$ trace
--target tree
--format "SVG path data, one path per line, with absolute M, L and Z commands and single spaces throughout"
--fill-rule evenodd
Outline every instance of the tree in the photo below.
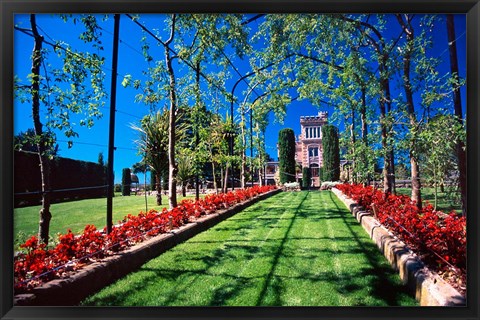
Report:
M 29 76 L 31 85 L 24 85 L 19 82 L 19 78 L 15 76 L 15 95 L 22 103 L 27 102 L 32 103 L 32 116 L 40 165 L 40 169 L 42 184 L 42 206 L 39 213 L 39 241 L 48 244 L 50 221 L 52 217 L 50 210 L 50 196 L 51 182 L 49 161 L 52 157 L 52 147 L 55 143 L 54 137 L 51 133 L 54 129 L 63 132 L 68 139 L 79 136 L 70 117 L 75 114 L 84 114 L 85 118 L 79 121 L 80 125 L 89 127 L 93 126 L 95 120 L 102 116 L 99 108 L 103 106 L 106 93 L 103 86 L 104 74 L 102 68 L 105 59 L 96 53 L 78 52 L 74 50 L 67 44 L 60 42 L 53 43 L 46 40 L 44 36 L 39 33 L 35 14 L 30 14 L 30 21 L 31 31 L 16 27 L 14 28 L 33 37 L 34 43 L 31 72 Z M 96 17 L 91 15 L 74 16 L 74 21 L 80 20 L 86 30 L 79 37 L 86 43 L 92 43 L 97 52 L 102 49 L 99 30 Z M 47 59 L 50 53 L 54 53 L 59 60 L 60 67 L 56 68 Z M 41 114 L 42 106 L 47 116 L 42 124 Z M 69 21 L 69 16 L 63 16 L 64 21 Z M 69 139 L 69 148 L 74 143 Z
M 26 132 L 21 132 L 14 136 L 14 149 L 21 151 L 27 151 L 31 152 L 38 153 L 38 148 L 37 146 L 39 142 L 39 137 L 35 133 L 34 129 L 29 128 Z M 55 143 L 55 146 L 51 146 L 50 150 L 47 151 L 49 157 L 57 157 L 59 153 L 59 145 Z M 45 133 L 49 140 L 56 140 L 53 132 L 50 131 Z
M 131 125 L 131 128 L 138 132 L 140 137 L 136 142 L 138 149 L 138 153 L 144 157 L 145 164 L 149 166 L 155 176 L 156 201 L 158 206 L 162 204 L 162 178 L 168 170 L 168 139 L 169 117 L 169 113 L 167 109 L 162 110 L 164 111 L 158 111 L 153 115 L 148 115 L 141 119 L 140 126 L 135 125 Z M 179 141 L 185 139 L 188 127 L 188 122 L 181 121 L 177 126 L 176 137 Z M 163 179 L 165 183 L 169 179 Z M 180 114 L 180 119 L 183 117 Z
M 450 68 L 453 79 L 452 84 L 453 90 L 454 112 L 455 115 L 459 124 L 463 126 L 463 120 L 461 99 L 460 92 L 460 81 L 458 69 L 458 65 L 456 45 L 455 29 L 454 24 L 454 19 L 452 14 L 447 14 L 447 28 L 450 63 Z M 456 149 L 459 172 L 459 180 L 461 196 L 463 217 L 467 215 L 467 178 L 466 155 L 465 144 L 460 140 L 457 141 Z
M 323 181 L 338 181 L 340 177 L 340 155 L 339 146 L 338 129 L 334 126 L 329 124 L 322 126 L 322 144 L 323 154 L 322 152 L 323 160 Z
M 403 55 L 403 85 L 405 93 L 407 114 L 408 114 L 410 125 L 411 139 L 409 151 L 411 174 L 411 182 L 412 186 L 411 199 L 416 202 L 417 208 L 422 209 L 421 185 L 418 158 L 418 154 L 416 148 L 417 144 L 416 141 L 420 123 L 417 120 L 414 104 L 413 95 L 413 88 L 410 77 L 412 58 L 415 48 L 415 36 L 412 24 L 413 15 L 404 15 L 396 14 L 397 19 L 406 35 L 406 43 Z
M 303 167 L 302 170 L 302 187 L 306 189 L 310 188 L 311 184 L 311 169 L 308 167 Z
M 204 151 L 208 160 L 212 166 L 212 172 L 213 186 L 216 192 L 218 192 L 216 169 L 221 164 L 223 159 L 228 155 L 227 134 L 227 130 L 226 123 L 219 114 L 211 114 L 209 121 L 209 125 L 198 129 L 200 138 L 199 149 Z
M 207 57 L 214 57 L 210 60 L 215 62 L 215 67 L 219 67 L 216 62 L 220 59 L 220 65 L 225 66 L 230 59 L 223 50 L 228 46 L 232 47 L 237 55 L 243 55 L 247 36 L 242 23 L 242 15 L 208 15 L 172 14 L 166 19 L 169 37 L 166 41 L 162 41 L 160 35 L 153 35 L 164 50 L 164 62 L 157 61 L 154 68 L 150 68 L 148 73 L 153 78 L 145 82 L 144 93 L 139 98 L 152 106 L 168 97 L 170 117 L 168 150 L 169 166 L 169 207 L 176 207 L 177 203 L 175 193 L 178 169 L 175 160 L 176 111 L 182 106 L 188 106 L 193 99 L 197 108 L 201 107 L 199 76 L 208 81 L 209 88 L 215 88 L 222 94 L 227 93 L 221 84 L 225 75 L 213 79 L 201 72 L 200 65 L 202 61 L 209 61 Z M 187 67 L 196 72 L 194 93 L 192 98 L 192 90 L 188 90 L 188 81 L 192 79 L 188 76 L 176 79 L 176 72 L 180 67 Z M 134 85 L 137 89 L 141 87 L 140 81 L 135 81 Z M 149 61 L 154 60 L 148 53 L 145 58 Z M 130 17 L 135 22 L 137 18 Z M 174 64 L 175 59 L 178 64 Z
M 177 157 L 178 169 L 177 176 L 182 188 L 182 196 L 185 197 L 186 195 L 186 189 L 189 182 L 195 174 L 194 162 L 193 160 L 194 156 L 190 150 L 186 149 L 181 149 Z
M 156 193 L 156 201 L 157 205 L 162 205 L 162 192 L 161 177 L 164 172 L 167 171 L 168 165 L 167 151 L 168 149 L 168 128 L 169 124 L 167 111 L 163 109 L 163 112 L 158 111 L 153 115 L 146 115 L 140 122 L 140 126 L 132 125 L 131 128 L 137 131 L 140 135 L 140 139 L 135 141 L 138 148 L 138 153 L 144 157 L 144 161 L 150 167 L 155 178 L 152 180 L 156 181 L 155 187 Z
M 131 190 L 131 172 L 130 168 L 124 168 L 122 171 L 122 196 L 130 196 Z
M 459 124 L 457 118 L 452 115 L 443 115 L 439 114 L 430 119 L 420 134 L 419 145 L 420 155 L 424 164 L 424 169 L 427 178 L 433 185 L 435 190 L 434 195 L 435 195 L 434 206 L 437 207 L 437 199 L 438 187 L 443 185 L 446 178 L 459 177 L 458 164 L 456 157 L 456 147 L 458 141 L 465 142 L 466 138 L 465 128 Z
M 105 167 L 105 163 L 104 159 L 103 152 L 101 152 L 98 154 L 98 158 L 97 163 L 103 167 Z
M 278 143 L 279 159 L 280 183 L 294 182 L 296 178 L 296 172 L 295 149 L 295 137 L 293 129 L 289 128 L 286 128 L 279 131 Z

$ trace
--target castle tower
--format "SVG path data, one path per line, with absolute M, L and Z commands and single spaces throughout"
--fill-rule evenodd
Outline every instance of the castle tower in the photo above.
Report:
M 328 123 L 328 112 L 320 112 L 315 116 L 301 116 L 300 118 L 301 132 L 296 143 L 296 161 L 304 167 L 309 167 L 311 170 L 313 186 L 320 186 L 319 172 L 319 168 L 322 167 L 322 139 L 321 130 L 322 126 Z

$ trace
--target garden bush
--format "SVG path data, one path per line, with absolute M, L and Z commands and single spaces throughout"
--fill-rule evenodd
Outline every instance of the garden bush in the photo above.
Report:
M 365 208 L 370 209 L 374 204 L 377 217 L 381 223 L 396 234 L 408 245 L 421 251 L 423 255 L 422 260 L 428 264 L 444 266 L 450 264 L 466 272 L 466 247 L 467 243 L 466 226 L 466 218 L 458 216 L 454 210 L 449 214 L 434 210 L 432 205 L 428 203 L 419 210 L 414 202 L 407 196 L 390 194 L 386 196 L 383 192 L 372 187 L 352 184 L 342 184 L 335 187 Z

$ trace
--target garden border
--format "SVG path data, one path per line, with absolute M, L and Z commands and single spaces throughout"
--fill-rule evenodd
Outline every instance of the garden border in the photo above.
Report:
M 380 223 L 373 215 L 353 200 L 349 198 L 338 189 L 332 187 L 332 192 L 341 200 L 354 216 L 387 259 L 395 270 L 397 270 L 402 281 L 415 295 L 415 299 L 419 302 L 421 306 L 466 306 L 466 299 L 460 293 L 437 274 L 426 267 L 416 254 L 411 251 L 406 244 L 401 241 L 385 228 Z
M 181 243 L 221 222 L 257 202 L 283 191 L 279 188 L 262 194 L 256 197 L 237 204 L 227 209 L 219 210 L 214 213 L 199 217 L 195 222 L 188 223 L 167 233 L 158 235 L 107 258 L 86 266 L 68 278 L 60 279 L 55 279 L 33 289 L 31 293 L 14 295 L 14 306 L 70 306 L 77 305 L 88 296 L 139 268 L 145 263 Z

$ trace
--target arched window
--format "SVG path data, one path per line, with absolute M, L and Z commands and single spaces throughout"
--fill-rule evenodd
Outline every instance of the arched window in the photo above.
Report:
M 318 157 L 318 147 L 311 147 L 307 150 L 309 150 L 309 157 Z

